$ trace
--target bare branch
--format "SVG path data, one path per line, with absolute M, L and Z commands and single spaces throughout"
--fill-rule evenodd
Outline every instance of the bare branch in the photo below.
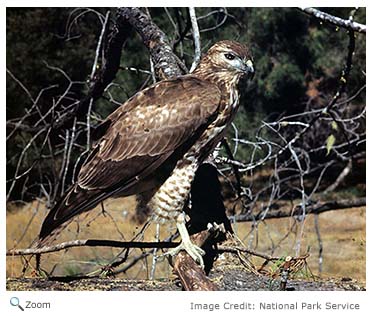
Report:
M 323 251 L 323 244 L 320 231 L 319 224 L 319 214 L 314 214 L 314 222 L 315 232 L 317 237 L 319 249 L 318 257 L 319 265 L 319 272 L 321 275 L 322 271 L 323 261 L 323 255 L 322 257 Z
M 310 7 L 306 8 L 298 8 L 302 11 L 309 15 L 313 16 L 318 19 L 323 21 L 328 22 L 339 27 L 342 27 L 352 31 L 366 34 L 366 25 L 361 24 L 354 21 L 350 19 L 346 20 L 329 14 L 321 11 L 317 9 Z
M 214 11 L 203 17 L 200 18 L 204 18 L 214 13 L 222 14 L 223 16 L 222 20 L 215 25 L 215 26 L 200 30 L 201 34 L 203 32 L 207 32 L 215 30 L 222 26 L 226 21 L 229 15 L 228 14 L 227 9 L 228 8 L 224 7 L 216 11 Z
M 190 71 L 191 72 L 195 69 L 199 62 L 201 58 L 201 51 L 200 36 L 195 9 L 194 7 L 189 7 L 189 13 L 192 26 L 192 31 L 194 43 L 194 58 Z
M 346 166 L 339 175 L 335 181 L 335 182 L 325 189 L 324 193 L 326 193 L 334 191 L 347 176 L 351 171 L 352 169 L 352 159 L 349 159 L 349 160 Z
M 238 247 L 232 246 L 234 247 L 226 246 L 219 246 L 218 249 L 221 253 L 227 252 L 230 253 L 234 253 L 243 252 L 252 255 L 262 258 L 266 260 L 273 261 L 281 260 L 281 257 L 276 257 L 270 256 L 266 254 L 247 248 L 243 247 Z
M 94 78 L 97 67 L 100 54 L 102 45 L 103 39 L 106 33 L 107 26 L 109 22 L 110 15 L 110 11 L 107 11 L 104 22 L 98 42 L 96 49 L 95 56 L 92 69 L 91 71 L 90 78 Z
M 78 118 L 84 117 L 87 113 L 90 107 L 91 99 L 96 100 L 100 98 L 104 92 L 106 88 L 112 81 L 115 77 L 119 69 L 122 51 L 122 48 L 131 31 L 131 26 L 127 22 L 127 21 L 117 16 L 117 21 L 110 35 L 110 36 L 105 53 L 105 62 L 99 72 L 94 78 L 90 78 L 91 82 L 89 90 L 86 96 L 71 109 L 65 113 L 53 123 L 53 127 L 57 130 L 59 130 L 76 117 Z
M 142 249 L 147 248 L 175 248 L 180 244 L 177 242 L 138 242 L 130 241 L 130 242 L 110 240 L 105 240 L 87 239 L 85 240 L 76 240 L 65 242 L 52 246 L 47 246 L 39 248 L 19 249 L 8 250 L 6 255 L 9 256 L 30 255 L 46 253 L 54 252 L 59 251 L 70 248 L 83 246 L 98 247 L 104 247 L 131 248 L 138 248 Z
M 34 104 L 35 104 L 35 101 L 32 96 L 30 92 L 18 78 L 7 68 L 6 70 L 7 74 L 9 74 L 12 78 L 23 90 Z

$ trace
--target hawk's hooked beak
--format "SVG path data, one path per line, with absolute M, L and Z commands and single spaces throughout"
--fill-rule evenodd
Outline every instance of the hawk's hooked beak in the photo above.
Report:
M 243 69 L 244 73 L 248 76 L 249 79 L 253 79 L 255 71 L 254 69 L 253 62 L 251 60 L 247 60 L 244 64 L 244 68 Z

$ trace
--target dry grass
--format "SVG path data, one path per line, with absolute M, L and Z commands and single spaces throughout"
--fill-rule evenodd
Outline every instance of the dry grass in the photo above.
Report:
M 327 212 L 320 215 L 319 220 L 321 235 L 324 248 L 323 275 L 337 278 L 348 277 L 365 282 L 365 207 L 361 208 Z M 130 220 L 136 202 L 133 197 L 123 199 L 109 200 L 105 204 L 105 209 L 110 213 L 103 215 L 99 206 L 87 216 L 83 214 L 60 235 L 58 242 L 66 240 L 92 238 L 100 239 L 131 240 L 142 228 Z M 79 273 L 87 273 L 99 269 L 108 264 L 120 253 L 121 249 L 85 247 L 81 247 L 42 256 L 42 267 L 48 271 L 54 268 L 54 275 L 71 275 Z M 37 235 L 42 221 L 46 213 L 44 205 L 34 202 L 21 207 L 8 208 L 7 217 L 7 249 L 14 248 L 28 248 Z M 272 246 L 276 246 L 274 255 L 295 255 L 296 234 L 292 233 L 276 247 L 277 243 L 292 228 L 293 218 L 285 219 L 272 219 L 260 224 L 258 228 L 258 233 L 253 240 L 253 245 L 260 251 L 271 253 Z M 301 250 L 303 254 L 309 247 L 311 255 L 308 260 L 309 265 L 314 274 L 318 274 L 318 244 L 314 226 L 313 216 L 309 216 L 305 222 Z M 149 277 L 151 267 L 152 257 L 148 256 L 145 260 L 141 260 L 122 277 L 133 279 Z M 20 257 L 7 257 L 7 277 L 13 277 L 21 276 L 24 262 Z M 240 237 L 247 243 L 250 237 L 248 233 L 251 228 L 251 223 L 238 223 L 234 228 Z M 155 278 L 166 278 L 171 276 L 171 271 L 166 261 L 162 261 L 157 265 Z M 144 236 L 145 241 L 154 240 L 156 226 L 151 224 Z M 161 238 L 165 238 L 174 231 L 173 227 L 161 227 Z M 142 253 L 142 250 L 134 250 L 123 266 Z M 32 268 L 28 268 L 25 275 L 32 275 Z
M 56 242 L 78 239 L 97 239 L 130 240 L 141 231 L 142 225 L 138 225 L 129 220 L 135 207 L 136 202 L 134 197 L 121 199 L 112 199 L 103 204 L 106 212 L 105 216 L 99 207 L 88 213 L 80 216 L 61 233 Z M 81 247 L 55 253 L 42 255 L 42 267 L 47 271 L 54 269 L 54 275 L 72 275 L 90 272 L 101 268 L 112 262 L 114 258 L 120 254 L 121 249 L 106 247 Z M 28 248 L 38 234 L 43 219 L 47 212 L 44 205 L 38 205 L 36 201 L 20 208 L 13 208 L 7 215 L 7 249 L 15 248 Z M 142 260 L 124 275 L 128 278 L 148 278 L 153 256 L 148 256 L 146 260 Z M 21 276 L 24 262 L 20 257 L 7 257 L 7 277 L 13 277 Z M 156 277 L 168 277 L 170 273 L 167 262 L 163 260 L 157 264 Z M 144 234 L 145 241 L 154 240 L 156 226 L 151 224 Z M 160 238 L 168 237 L 175 229 L 162 225 L 160 231 Z M 142 250 L 133 250 L 126 263 L 130 263 L 133 258 L 142 254 Z M 19 241 L 32 216 L 34 217 L 23 238 Z M 32 274 L 32 268 L 27 270 L 26 276 Z M 30 264 L 34 265 L 33 259 Z
M 337 278 L 348 277 L 365 283 L 366 271 L 366 228 L 365 207 L 343 210 L 326 212 L 319 215 L 319 225 L 323 248 L 323 254 L 322 277 L 333 277 Z M 272 249 L 275 248 L 274 255 L 283 256 L 295 256 L 296 236 L 299 235 L 299 227 L 295 226 L 293 218 L 285 218 L 283 219 L 271 219 L 259 225 L 258 232 L 253 241 L 253 245 L 260 251 L 267 253 L 272 254 Z M 305 222 L 300 254 L 304 254 L 309 249 L 310 256 L 307 261 L 310 268 L 315 275 L 319 275 L 319 262 L 318 258 L 319 246 L 314 224 L 314 215 L 309 215 Z M 250 236 L 246 237 L 252 227 L 250 223 L 240 224 L 237 226 L 239 236 L 244 237 L 244 242 L 248 242 Z M 293 229 L 286 239 L 279 243 L 292 227 Z

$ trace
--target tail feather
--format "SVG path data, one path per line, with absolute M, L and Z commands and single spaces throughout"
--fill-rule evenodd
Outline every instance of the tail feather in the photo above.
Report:
M 105 191 L 99 190 L 86 190 L 75 184 L 66 194 L 49 212 L 43 222 L 39 235 L 39 239 L 37 243 L 37 247 L 41 247 L 45 245 L 56 238 L 59 233 L 69 224 L 74 217 L 85 212 L 90 210 L 100 203 L 104 199 L 108 196 Z
M 61 231 L 72 221 L 74 217 L 90 210 L 97 205 L 109 195 L 102 190 L 86 190 L 80 187 L 76 183 L 66 194 L 49 212 L 42 224 L 38 239 L 34 245 L 35 248 L 40 248 L 46 246 L 55 240 Z M 36 270 L 41 271 L 41 258 L 41 254 L 36 254 Z M 42 270 L 45 274 L 47 272 Z

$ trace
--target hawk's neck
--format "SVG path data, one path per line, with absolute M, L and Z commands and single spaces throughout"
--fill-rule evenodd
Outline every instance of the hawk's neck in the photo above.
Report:
M 221 71 L 218 69 L 213 69 L 212 67 L 204 68 L 202 67 L 196 70 L 191 74 L 202 80 L 208 81 L 218 86 L 223 95 L 228 96 L 236 91 L 237 91 L 237 87 L 240 77 L 240 75 L 233 74 L 228 71 Z

